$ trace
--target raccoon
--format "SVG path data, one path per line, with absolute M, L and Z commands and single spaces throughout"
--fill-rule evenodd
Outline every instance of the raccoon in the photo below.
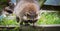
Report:
M 25 25 L 28 25 L 28 23 L 32 23 L 34 26 L 34 24 L 39 18 L 38 19 L 39 15 L 39 12 L 40 8 L 38 2 L 35 0 L 20 0 L 14 9 L 14 12 L 13 12 L 16 16 L 18 22 L 20 22 L 20 26 L 21 24 L 22 26 L 24 21 Z
M 15 5 L 13 3 L 9 3 L 9 7 L 8 4 L 6 7 L 5 5 L 2 11 L 2 14 L 7 15 L 13 14 L 14 9 Z

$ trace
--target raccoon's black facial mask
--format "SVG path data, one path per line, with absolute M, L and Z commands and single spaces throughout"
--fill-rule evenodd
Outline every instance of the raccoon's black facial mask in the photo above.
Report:
M 6 12 L 8 12 L 10 14 L 14 13 L 10 10 L 6 10 Z

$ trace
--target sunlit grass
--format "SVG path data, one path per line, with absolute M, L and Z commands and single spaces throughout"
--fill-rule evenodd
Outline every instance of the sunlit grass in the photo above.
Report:
M 37 22 L 37 24 L 41 24 L 39 25 L 44 24 L 60 24 L 60 17 L 59 13 L 55 12 L 43 12 L 40 17 L 40 18 Z M 10 17 L 7 16 L 7 17 L 0 18 L 0 25 L 18 25 L 20 23 L 17 23 L 15 16 L 14 18 Z
M 40 24 L 60 24 L 60 18 L 58 13 L 56 12 L 43 12 L 40 17 L 41 17 L 38 21 L 37 23 Z
M 0 21 L 0 25 L 18 25 L 18 24 L 15 17 L 11 16 L 9 17 L 10 16 L 5 17 L 1 16 Z

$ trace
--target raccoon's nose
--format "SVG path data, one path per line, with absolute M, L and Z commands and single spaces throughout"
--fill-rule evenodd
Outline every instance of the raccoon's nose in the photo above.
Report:
M 36 15 L 31 15 L 29 16 L 34 17 Z

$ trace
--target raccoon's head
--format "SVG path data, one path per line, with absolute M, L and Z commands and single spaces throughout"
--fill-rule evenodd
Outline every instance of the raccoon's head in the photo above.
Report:
M 34 7 L 36 6 L 32 7 L 34 6 L 29 6 L 25 8 L 25 10 L 23 18 L 26 20 L 34 20 L 38 19 L 38 11 L 40 10 L 36 10 L 38 9 Z
M 3 14 L 7 16 L 12 14 L 13 13 L 12 9 L 8 8 L 10 7 L 5 7 L 3 11 L 2 10 L 2 14 Z
M 33 19 L 37 17 L 38 15 L 35 11 L 31 10 L 33 11 L 30 10 L 27 14 L 27 17 Z
M 27 20 L 34 20 L 38 19 L 38 13 L 34 11 L 31 11 L 27 12 L 25 15 L 25 12 L 23 18 Z

